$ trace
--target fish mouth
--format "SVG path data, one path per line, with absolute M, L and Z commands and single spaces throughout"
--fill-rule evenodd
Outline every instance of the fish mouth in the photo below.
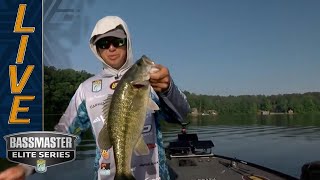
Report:
M 143 62 L 147 64 L 148 65 L 152 66 L 155 65 L 154 61 L 153 61 L 144 55 L 142 57 Z
M 138 89 L 149 85 L 149 81 L 147 80 L 143 80 L 145 81 L 132 81 L 131 83 L 133 87 L 138 88 Z

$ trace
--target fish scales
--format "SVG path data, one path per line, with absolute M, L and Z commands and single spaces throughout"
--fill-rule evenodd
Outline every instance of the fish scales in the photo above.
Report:
M 149 81 L 149 73 L 154 64 L 151 60 L 144 56 L 143 56 L 127 71 L 119 82 L 112 96 L 111 102 L 105 103 L 104 108 L 105 123 L 99 134 L 98 142 L 101 149 L 107 149 L 112 146 L 113 148 L 116 166 L 116 175 L 115 179 L 134 179 L 131 170 L 131 161 L 134 150 L 141 155 L 145 155 L 149 153 L 149 149 L 143 140 L 141 135 L 144 125 L 148 108 L 152 110 L 159 110 L 158 106 L 151 100 L 150 95 L 151 87 Z
M 148 95 L 144 97 L 140 96 L 135 99 L 140 99 L 139 102 L 134 102 L 140 105 L 135 107 L 132 103 L 136 94 L 135 92 L 129 89 L 129 84 L 124 84 L 123 88 L 127 90 L 119 91 L 116 92 L 122 92 L 118 94 L 116 93 L 112 96 L 116 99 L 121 99 L 122 101 L 118 103 L 114 103 L 115 107 L 113 108 L 119 110 L 109 114 L 110 118 L 118 119 L 115 121 L 111 121 L 110 126 L 110 132 L 115 135 L 114 139 L 111 139 L 111 141 L 114 141 L 114 152 L 116 152 L 115 156 L 117 157 L 116 162 L 116 167 L 117 171 L 122 172 L 126 174 L 131 173 L 131 171 L 127 172 L 126 170 L 128 165 L 131 166 L 131 160 L 132 152 L 125 150 L 128 149 L 132 149 L 136 142 L 134 140 L 138 139 L 139 133 L 142 128 L 144 124 L 135 122 L 133 119 L 140 119 L 144 121 L 145 115 L 141 116 L 140 114 L 146 114 L 144 113 L 139 113 L 141 108 L 145 106 L 140 103 L 147 102 Z M 122 124 L 123 122 L 124 126 L 118 126 L 118 124 Z M 118 95 L 121 98 L 117 98 Z

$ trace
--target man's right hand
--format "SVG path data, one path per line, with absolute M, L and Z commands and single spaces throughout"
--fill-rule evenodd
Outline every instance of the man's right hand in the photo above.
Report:
M 0 173 L 0 180 L 25 180 L 25 168 L 19 165 L 18 165 L 11 167 L 1 172 Z

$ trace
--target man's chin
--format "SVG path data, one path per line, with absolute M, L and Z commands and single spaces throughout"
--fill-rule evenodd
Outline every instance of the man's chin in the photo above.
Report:
M 110 66 L 115 69 L 119 69 L 123 66 L 121 64 L 117 63 L 108 63 L 109 65 Z

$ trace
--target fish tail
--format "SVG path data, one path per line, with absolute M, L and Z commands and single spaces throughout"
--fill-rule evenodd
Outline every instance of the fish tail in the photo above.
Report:
M 133 177 L 135 176 L 123 174 L 117 174 L 114 179 L 115 180 L 137 180 Z

